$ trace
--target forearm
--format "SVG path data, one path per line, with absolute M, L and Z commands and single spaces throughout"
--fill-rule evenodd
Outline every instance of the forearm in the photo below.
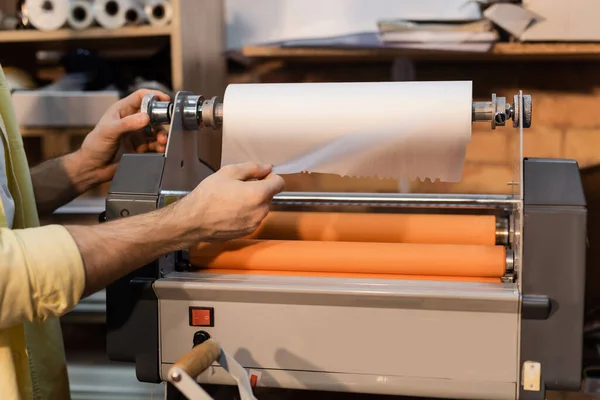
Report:
M 86 191 L 99 182 L 93 170 L 87 170 L 82 164 L 77 152 L 46 161 L 31 169 L 31 175 L 35 198 L 38 210 L 41 215 L 46 215 L 52 212 L 57 208 L 62 206 Z
M 0 228 L 0 280 L 0 330 L 28 321 L 33 322 L 43 321 L 50 317 L 60 317 L 73 308 L 83 296 L 96 292 L 119 278 L 168 252 L 185 248 L 197 241 L 203 241 L 206 236 L 202 230 L 186 228 L 186 222 L 177 216 L 190 215 L 185 212 L 173 213 L 176 203 L 168 207 L 154 212 L 106 223 L 91 227 L 81 226 L 68 227 L 57 225 L 12 230 L 7 228 Z
M 148 213 L 117 220 L 94 226 L 67 226 L 81 253 L 85 270 L 85 284 L 84 297 L 105 287 L 114 281 L 167 253 L 183 249 L 192 244 L 194 240 L 188 229 L 173 221 L 171 208 L 167 208 Z

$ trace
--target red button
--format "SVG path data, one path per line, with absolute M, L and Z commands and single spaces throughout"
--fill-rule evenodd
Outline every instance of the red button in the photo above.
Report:
M 208 309 L 191 309 L 191 326 L 212 326 L 212 310 Z

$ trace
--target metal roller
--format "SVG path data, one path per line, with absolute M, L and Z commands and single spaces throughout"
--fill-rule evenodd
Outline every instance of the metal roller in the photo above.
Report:
M 190 96 L 186 101 L 184 109 L 184 124 L 188 129 L 207 128 L 220 129 L 223 121 L 223 105 L 217 96 L 207 99 L 201 96 Z M 498 97 L 494 93 L 490 102 L 472 102 L 472 122 L 491 122 L 492 130 L 497 126 L 504 126 L 508 120 L 512 119 L 514 128 L 519 128 L 519 114 L 521 107 L 514 107 L 518 102 L 519 95 L 514 95 L 513 104 L 507 103 L 505 97 Z M 149 94 L 143 98 L 141 111 L 150 115 L 150 125 L 161 124 L 168 124 L 171 120 L 173 106 L 172 102 L 158 101 L 155 95 Z M 532 103 L 530 95 L 523 95 L 523 128 L 530 128 L 532 119 Z

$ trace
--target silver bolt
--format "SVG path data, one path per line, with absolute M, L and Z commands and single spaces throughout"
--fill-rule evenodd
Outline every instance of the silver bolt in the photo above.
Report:
M 172 380 L 175 382 L 179 382 L 181 379 L 181 374 L 178 372 L 173 372 L 172 376 Z
M 505 110 L 507 118 L 513 118 L 514 109 L 512 105 L 508 103 L 506 103 L 506 110 Z
M 505 123 L 506 119 L 506 114 L 503 112 L 497 112 L 495 115 L 495 120 L 496 124 L 501 125 L 502 125 Z

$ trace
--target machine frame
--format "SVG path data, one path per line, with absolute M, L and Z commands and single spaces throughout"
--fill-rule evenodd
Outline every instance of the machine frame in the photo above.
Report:
M 189 266 L 186 252 L 169 253 L 107 287 L 107 346 L 109 359 L 135 363 L 138 380 L 145 382 L 164 382 L 169 366 L 204 333 L 212 335 L 235 354 L 244 367 L 262 370 L 263 384 L 278 387 L 439 397 L 545 399 L 545 390 L 576 390 L 580 387 L 585 269 L 586 206 L 577 163 L 571 160 L 522 158 L 522 129 L 531 125 L 531 98 L 518 93 L 512 107 L 493 95 L 491 103 L 473 103 L 473 121 L 492 121 L 492 130 L 512 115 L 519 139 L 512 196 L 325 193 L 282 193 L 274 198 L 274 209 L 306 208 L 341 209 L 351 212 L 356 206 L 378 212 L 384 210 L 434 212 L 482 212 L 510 215 L 509 241 L 513 255 L 504 284 L 492 284 L 357 280 L 345 283 L 335 279 L 216 276 L 186 272 Z M 125 154 L 110 188 L 106 204 L 106 219 L 110 220 L 148 212 L 167 205 L 187 194 L 214 170 L 197 158 L 198 140 L 203 144 L 202 129 L 220 127 L 224 111 L 216 98 L 208 100 L 189 92 L 178 92 L 173 102 L 166 104 L 147 97 L 143 107 L 154 123 L 171 123 L 166 154 Z M 236 308 L 274 316 L 260 325 L 238 315 L 250 338 L 258 337 L 290 353 L 283 357 L 272 348 L 240 352 L 239 334 L 231 331 Z M 192 326 L 184 316 L 189 307 L 207 307 L 214 312 L 210 325 L 200 329 Z M 328 321 L 326 315 L 339 315 L 326 327 L 331 336 L 319 340 L 311 335 L 311 321 Z M 216 366 L 199 377 L 202 383 L 234 384 Z M 277 319 L 281 325 L 282 340 L 268 335 Z M 371 343 L 372 348 L 361 351 L 351 347 L 358 339 Z M 281 306 L 295 309 L 294 319 L 286 318 Z M 313 339 L 304 342 L 293 339 L 294 331 Z M 339 339 L 356 328 L 357 339 Z M 304 364 L 297 358 L 299 351 L 311 356 Z M 380 336 L 391 324 L 395 335 Z M 363 327 L 348 322 L 363 319 Z M 460 329 L 451 328 L 460 320 Z M 423 340 L 428 331 L 431 341 Z

